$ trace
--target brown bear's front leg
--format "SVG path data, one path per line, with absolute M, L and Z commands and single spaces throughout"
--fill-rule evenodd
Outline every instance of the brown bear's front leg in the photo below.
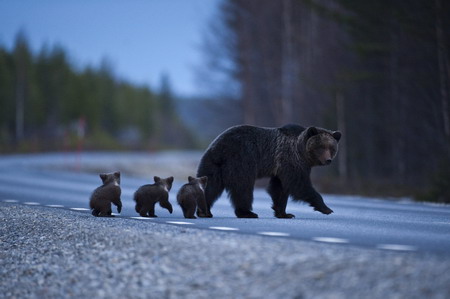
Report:
M 316 191 L 314 189 L 311 185 L 309 188 L 305 188 L 300 198 L 298 199 L 308 202 L 314 209 L 315 210 L 327 215 L 328 215 L 334 212 L 332 210 L 325 204 L 321 195 Z
M 267 190 L 272 199 L 273 203 L 272 210 L 273 208 L 275 217 L 280 218 L 294 218 L 296 215 L 286 213 L 286 208 L 289 196 L 288 192 L 283 191 L 281 182 L 278 177 L 272 177 L 268 186 Z
M 324 214 L 328 215 L 334 212 L 325 204 L 321 195 L 311 187 L 311 189 L 305 198 L 305 201 L 309 202 L 312 207 L 313 207 L 315 211 L 318 211 Z
M 212 218 L 213 216 L 210 210 L 210 207 L 207 206 L 207 209 L 205 213 L 200 207 L 197 207 L 197 216 L 203 218 Z

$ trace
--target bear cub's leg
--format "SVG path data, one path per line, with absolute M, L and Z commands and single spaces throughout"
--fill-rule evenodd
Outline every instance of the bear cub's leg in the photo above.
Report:
M 140 208 L 139 215 L 142 217 L 147 217 L 156 218 L 157 216 L 156 214 L 155 216 L 154 206 L 155 208 L 155 203 L 147 203 L 141 206 L 143 207 Z
M 154 218 L 158 217 L 155 213 L 155 206 L 156 202 L 154 203 L 149 205 L 148 208 L 148 217 Z
M 181 205 L 183 212 L 184 217 L 190 219 L 196 219 L 195 213 L 197 206 L 194 202 L 186 202 L 185 200 L 184 204 Z
M 104 210 L 99 212 L 98 217 L 114 217 L 116 216 L 112 215 L 112 211 L 110 207 L 109 209 Z

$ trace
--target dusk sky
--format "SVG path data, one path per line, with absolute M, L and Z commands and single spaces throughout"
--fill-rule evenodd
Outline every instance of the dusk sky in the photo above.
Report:
M 133 0 L 129 1 L 107 0 L 42 0 L 38 1 L 28 0 L 0 0 L 0 45 L 5 46 L 9 49 L 13 46 L 17 33 L 22 29 L 35 53 L 45 44 L 49 46 L 60 45 L 66 50 L 74 66 L 81 67 L 88 65 L 99 66 L 104 57 L 111 62 L 116 76 L 138 84 L 147 84 L 151 87 L 158 89 L 162 73 L 168 75 L 175 93 L 185 96 L 191 96 L 203 93 L 198 88 L 194 69 L 203 63 L 201 48 L 202 38 L 221 0 Z

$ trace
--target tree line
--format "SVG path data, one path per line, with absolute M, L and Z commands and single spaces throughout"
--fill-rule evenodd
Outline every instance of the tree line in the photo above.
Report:
M 99 67 L 86 67 L 79 70 L 71 64 L 68 54 L 62 47 L 57 46 L 51 47 L 45 46 L 37 53 L 33 53 L 23 32 L 17 34 L 14 47 L 10 50 L 0 44 L 0 152 L 55 150 L 74 150 L 82 143 L 85 148 L 92 149 L 155 149 L 187 147 L 196 147 L 196 138 L 185 126 L 177 114 L 174 105 L 175 100 L 168 77 L 163 77 L 160 90 L 156 92 L 145 86 L 138 86 L 115 77 L 110 63 L 105 59 Z
M 342 130 L 343 134 L 337 166 L 333 169 L 335 178 L 327 184 L 335 191 L 334 181 L 342 181 L 348 190 L 387 191 L 394 195 L 428 193 L 433 200 L 450 201 L 450 62 L 450 2 L 441 0 L 385 0 L 369 1 L 347 0 L 225 0 L 222 4 L 207 41 L 212 63 L 217 71 L 223 74 L 239 89 L 238 96 L 243 106 L 243 123 L 266 126 L 277 126 L 291 122 Z

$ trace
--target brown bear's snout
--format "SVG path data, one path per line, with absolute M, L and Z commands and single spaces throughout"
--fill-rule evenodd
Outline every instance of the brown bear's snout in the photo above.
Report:
M 331 151 L 329 149 L 325 149 L 321 154 L 319 159 L 322 165 L 327 165 L 331 164 L 333 156 L 332 155 Z

